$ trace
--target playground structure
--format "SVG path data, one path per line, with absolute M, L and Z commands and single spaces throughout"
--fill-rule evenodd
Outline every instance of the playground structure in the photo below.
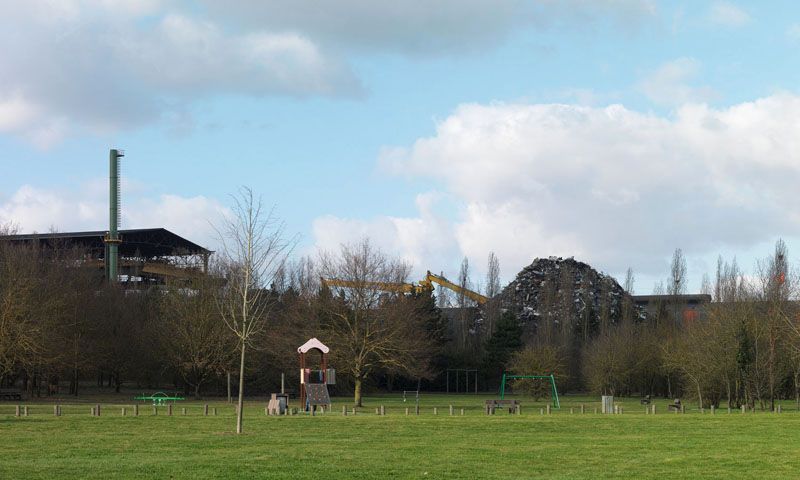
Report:
M 297 349 L 300 361 L 300 402 L 301 408 L 305 411 L 314 411 L 316 406 L 330 406 L 331 403 L 327 385 L 335 384 L 335 370 L 327 367 L 327 355 L 330 349 L 316 338 L 312 338 Z M 320 366 L 319 370 L 312 370 L 306 367 L 307 354 L 314 349 L 320 353 Z
M 470 387 L 469 380 L 470 374 L 474 374 L 474 380 L 473 384 L 474 388 L 474 393 L 478 394 L 478 369 L 446 369 L 446 393 L 451 393 L 450 387 L 450 373 L 453 372 L 455 379 L 455 389 L 452 393 L 459 393 L 459 377 L 463 371 L 464 385 L 463 393 L 470 393 Z
M 561 408 L 554 376 L 553 374 L 545 375 L 510 375 L 503 372 L 500 390 L 500 400 L 503 400 L 505 395 L 505 388 L 507 380 L 520 379 L 542 379 L 549 380 L 551 387 L 551 393 L 553 405 L 554 408 Z
M 174 404 L 177 401 L 181 401 L 186 399 L 184 397 L 176 396 L 170 396 L 163 392 L 157 392 L 153 394 L 148 396 L 143 395 L 135 397 L 134 396 L 134 400 L 145 401 L 152 401 L 154 406 L 162 406 L 170 402 Z

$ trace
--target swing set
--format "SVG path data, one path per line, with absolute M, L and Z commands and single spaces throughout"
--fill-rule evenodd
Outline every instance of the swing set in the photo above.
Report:
M 549 380 L 551 387 L 551 394 L 554 408 L 560 408 L 560 404 L 554 376 L 553 374 L 545 375 L 510 375 L 503 372 L 500 390 L 500 400 L 504 399 L 506 380 L 523 379 L 542 379 Z

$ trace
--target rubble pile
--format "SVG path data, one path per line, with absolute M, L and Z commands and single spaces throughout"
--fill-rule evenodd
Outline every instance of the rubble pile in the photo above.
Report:
M 578 329 L 590 335 L 602 324 L 615 324 L 622 320 L 624 308 L 626 304 L 630 314 L 640 319 L 644 318 L 644 312 L 633 305 L 630 297 L 614 278 L 597 271 L 587 264 L 577 261 L 572 258 L 551 257 L 534 259 L 533 263 L 523 269 L 516 277 L 495 299 L 503 310 L 509 310 L 515 313 L 526 328 L 537 332 L 548 321 L 550 325 L 563 326 L 567 321 L 571 330 L 576 334 Z

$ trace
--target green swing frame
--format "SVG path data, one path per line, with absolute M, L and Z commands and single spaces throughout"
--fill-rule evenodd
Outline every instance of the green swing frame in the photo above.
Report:
M 560 405 L 555 379 L 553 374 L 545 375 L 511 375 L 503 372 L 500 390 L 500 400 L 504 399 L 506 382 L 507 380 L 518 379 L 545 379 L 550 381 L 553 405 L 554 408 L 559 409 Z

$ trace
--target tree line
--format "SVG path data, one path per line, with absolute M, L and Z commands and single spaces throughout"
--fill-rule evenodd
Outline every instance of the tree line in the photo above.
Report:
M 141 391 L 167 387 L 196 396 L 225 394 L 232 382 L 241 396 L 276 391 L 285 372 L 290 390 L 299 382 L 296 347 L 315 336 L 332 348 L 329 362 L 338 372 L 334 394 L 351 394 L 358 405 L 366 389 L 442 389 L 447 368 L 478 368 L 481 391 L 494 390 L 503 371 L 525 374 L 555 373 L 560 390 L 620 395 L 653 395 L 694 398 L 700 405 L 748 405 L 771 409 L 779 398 L 800 398 L 800 322 L 796 300 L 796 275 L 790 270 L 785 243 L 778 242 L 772 255 L 758 263 L 756 275 L 745 275 L 734 261 L 719 261 L 714 282 L 704 281 L 703 287 L 714 299 L 698 317 L 685 318 L 681 296 L 686 290 L 686 264 L 679 249 L 673 258 L 670 278 L 655 290 L 664 298 L 646 317 L 640 316 L 627 296 L 620 321 L 587 325 L 569 311 L 566 282 L 540 305 L 547 321 L 535 331 L 521 324 L 514 314 L 490 303 L 476 311 L 462 295 L 435 292 L 399 293 L 379 289 L 375 282 L 408 283 L 411 266 L 377 249 L 368 239 L 311 257 L 289 259 L 292 241 L 285 238 L 282 224 L 245 189 L 231 220 L 220 229 L 226 247 L 211 264 L 209 274 L 173 280 L 158 288 L 132 289 L 104 281 L 100 270 L 83 261 L 86 253 L 68 246 L 49 248 L 0 240 L 0 386 L 20 385 L 32 395 L 48 395 L 59 385 L 78 396 L 89 384 L 120 392 L 122 387 Z M 485 293 L 499 293 L 499 264 L 493 253 L 489 259 Z M 538 397 L 549 394 L 546 383 L 522 380 L 513 387 Z M 362 286 L 330 289 L 320 278 L 344 278 Z M 463 262 L 458 283 L 470 287 L 469 263 Z M 633 274 L 629 271 L 624 286 L 633 290 Z

